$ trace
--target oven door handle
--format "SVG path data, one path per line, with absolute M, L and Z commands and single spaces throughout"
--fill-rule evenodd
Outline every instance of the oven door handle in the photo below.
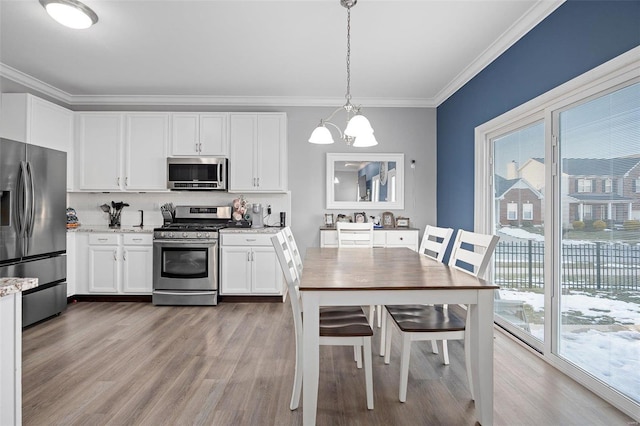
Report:
M 214 291 L 206 291 L 202 292 L 192 291 L 176 292 L 168 291 L 156 290 L 152 293 L 156 294 L 169 295 L 176 295 L 180 296 L 189 295 L 210 295 L 216 292 Z
M 165 246 L 178 245 L 191 245 L 195 247 L 200 246 L 214 246 L 218 244 L 218 240 L 214 241 L 190 240 L 154 240 L 154 244 Z

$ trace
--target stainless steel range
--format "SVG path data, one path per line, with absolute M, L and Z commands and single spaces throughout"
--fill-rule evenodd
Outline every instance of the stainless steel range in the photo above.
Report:
M 225 227 L 231 218 L 231 208 L 226 206 L 222 207 L 204 206 L 177 206 L 174 213 L 173 222 L 162 227 L 154 229 L 153 258 L 153 293 L 152 300 L 154 305 L 216 305 L 218 296 L 218 266 L 219 262 L 218 251 L 218 230 Z

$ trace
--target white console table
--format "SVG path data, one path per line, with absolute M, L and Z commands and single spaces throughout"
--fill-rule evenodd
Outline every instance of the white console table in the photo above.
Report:
M 374 247 L 406 247 L 417 252 L 419 245 L 419 230 L 415 228 L 376 228 L 374 231 Z M 333 227 L 320 227 L 320 247 L 338 247 L 337 230 Z

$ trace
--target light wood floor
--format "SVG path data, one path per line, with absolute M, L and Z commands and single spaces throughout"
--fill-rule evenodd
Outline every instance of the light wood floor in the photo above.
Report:
M 214 307 L 160 307 L 142 303 L 81 302 L 70 306 L 63 315 L 23 331 L 23 425 L 300 425 L 303 406 L 294 412 L 289 409 L 294 364 L 294 341 L 289 303 L 224 303 Z M 475 423 L 474 406 L 467 388 L 463 364 L 463 348 L 461 342 L 450 342 L 451 366 L 444 366 L 439 355 L 431 355 L 429 342 L 413 343 L 407 403 L 398 402 L 399 362 L 399 337 L 395 335 L 391 365 L 384 365 L 383 358 L 373 354 L 375 410 L 367 411 L 363 370 L 355 369 L 352 347 L 322 347 L 318 412 L 318 425 L 471 425 Z M 630 425 L 632 420 L 496 331 L 495 336 L 495 425 Z M 373 341 L 377 348 L 379 340 L 377 334 Z

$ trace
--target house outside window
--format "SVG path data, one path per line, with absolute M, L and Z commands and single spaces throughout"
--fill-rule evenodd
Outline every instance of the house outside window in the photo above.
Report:
M 592 205 L 584 205 L 583 208 L 583 216 L 584 220 L 592 220 L 593 218 L 593 212 Z
M 611 178 L 608 178 L 604 180 L 604 185 L 603 183 L 604 191 L 602 192 L 608 193 L 612 193 L 613 183 Z
M 640 178 L 636 178 L 635 181 L 635 193 L 640 193 Z
M 578 189 L 577 193 L 589 193 L 593 192 L 592 184 L 592 180 L 590 179 L 578 179 L 577 182 Z
M 522 219 L 525 220 L 532 221 L 533 219 L 533 204 L 531 203 L 524 203 L 522 209 Z
M 507 220 L 517 220 L 518 212 L 518 204 L 514 203 L 508 203 L 507 206 Z

